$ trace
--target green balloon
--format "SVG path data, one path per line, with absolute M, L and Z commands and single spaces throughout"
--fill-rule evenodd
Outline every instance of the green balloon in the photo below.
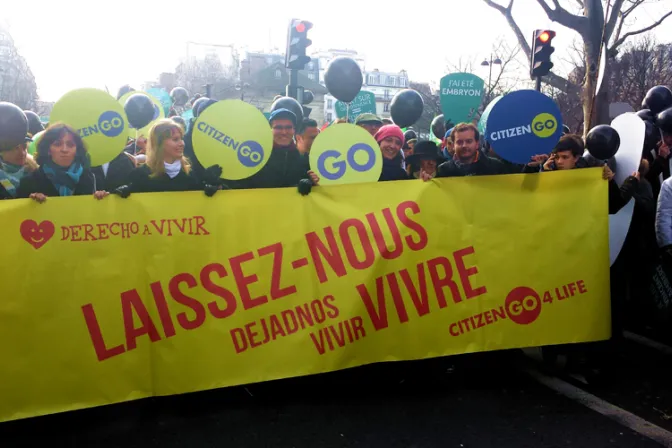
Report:
M 41 131 L 36 134 L 32 137 L 32 142 L 30 142 L 27 149 L 28 153 L 29 154 L 33 156 L 36 154 L 39 141 L 40 137 L 41 138 L 45 131 Z

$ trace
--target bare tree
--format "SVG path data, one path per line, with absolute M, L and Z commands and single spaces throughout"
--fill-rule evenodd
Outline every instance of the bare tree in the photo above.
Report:
M 186 89 L 192 94 L 199 92 L 205 93 L 205 86 L 208 85 L 212 86 L 212 96 L 216 97 L 226 92 L 230 87 L 232 90 L 237 78 L 237 68 L 233 65 L 229 67 L 223 65 L 221 60 L 215 55 L 209 55 L 204 58 L 200 59 L 193 58 L 180 64 L 176 70 L 176 79 L 178 84 Z
M 23 57 L 18 52 L 13 41 L 6 31 L 4 31 L 6 38 L 1 40 L 0 45 L 0 101 L 5 101 L 13 103 L 25 110 L 34 109 L 37 98 L 37 87 L 35 79 L 30 68 Z M 0 28 L 0 35 L 4 34 Z
M 416 129 L 423 133 L 427 132 L 431 135 L 432 133 L 431 128 L 431 124 L 434 118 L 442 113 L 441 110 L 440 99 L 438 93 L 433 92 L 429 84 L 425 83 L 410 82 L 410 88 L 416 90 L 422 97 L 424 104 L 423 113 L 421 117 L 413 126 Z
M 606 122 L 608 118 L 608 83 L 604 83 L 596 99 L 595 94 L 600 56 L 603 46 L 607 52 L 608 60 L 613 60 L 619 48 L 628 38 L 645 33 L 657 27 L 672 14 L 672 9 L 647 26 L 629 31 L 625 30 L 638 7 L 656 0 L 573 0 L 572 5 L 578 6 L 578 13 L 574 14 L 560 4 L 560 0 L 536 0 L 549 19 L 577 32 L 582 38 L 587 70 L 580 86 L 570 82 L 569 80 L 551 72 L 543 81 L 564 92 L 581 88 L 584 122 L 594 124 Z M 530 45 L 528 39 L 522 32 L 513 16 L 514 0 L 509 0 L 508 5 L 504 6 L 492 0 L 483 0 L 486 4 L 500 12 L 516 35 L 519 44 L 526 54 L 530 54 Z M 594 114 L 593 110 L 593 102 L 597 103 Z M 611 64 L 607 63 L 607 74 Z M 591 126 L 585 126 L 586 132 Z

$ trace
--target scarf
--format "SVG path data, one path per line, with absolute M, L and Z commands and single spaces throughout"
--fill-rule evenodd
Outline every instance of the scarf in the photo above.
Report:
M 67 168 L 62 167 L 55 164 L 50 160 L 41 166 L 45 174 L 57 190 L 59 196 L 72 196 L 75 189 L 83 172 L 83 166 L 78 162 L 74 162 Z
M 462 168 L 468 165 L 477 163 L 480 157 L 480 152 L 481 151 L 477 150 L 475 159 L 470 163 L 464 163 L 460 161 L 456 154 L 453 157 L 453 161 L 457 167 L 461 169 Z
M 8 194 L 13 197 L 16 197 L 16 191 L 22 178 L 25 174 L 25 167 L 6 163 L 0 159 L 0 185 L 5 188 Z
M 182 165 L 181 160 L 177 160 L 171 164 L 164 162 L 164 166 L 166 174 L 172 179 L 176 177 L 182 169 Z

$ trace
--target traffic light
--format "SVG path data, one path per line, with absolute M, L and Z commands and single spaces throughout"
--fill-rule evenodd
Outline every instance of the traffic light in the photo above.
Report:
M 312 23 L 307 21 L 296 19 L 292 19 L 289 26 L 287 43 L 286 58 L 286 67 L 292 69 L 299 70 L 303 70 L 305 66 L 312 59 L 306 55 L 306 49 L 313 43 L 307 36 L 308 31 L 313 27 Z
M 549 30 L 535 30 L 533 34 L 533 40 L 531 49 L 530 64 L 530 74 L 532 79 L 544 76 L 548 74 L 554 65 L 551 61 L 551 56 L 555 49 L 552 45 L 552 39 L 556 36 L 556 32 Z

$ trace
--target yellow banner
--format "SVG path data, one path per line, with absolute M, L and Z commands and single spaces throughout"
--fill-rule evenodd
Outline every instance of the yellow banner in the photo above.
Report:
M 27 200 L 0 201 L 0 231 L 3 236 L 2 295 L 0 302 L 0 420 L 9 420 L 160 395 L 168 395 L 342 369 L 374 362 L 426 358 L 452 354 L 606 339 L 610 334 L 607 186 L 598 168 L 567 172 L 368 184 L 316 188 L 304 198 L 295 189 L 224 191 L 209 199 L 203 193 L 137 194 L 125 200 L 113 196 L 97 202 L 93 197 L 51 198 L 43 205 Z

